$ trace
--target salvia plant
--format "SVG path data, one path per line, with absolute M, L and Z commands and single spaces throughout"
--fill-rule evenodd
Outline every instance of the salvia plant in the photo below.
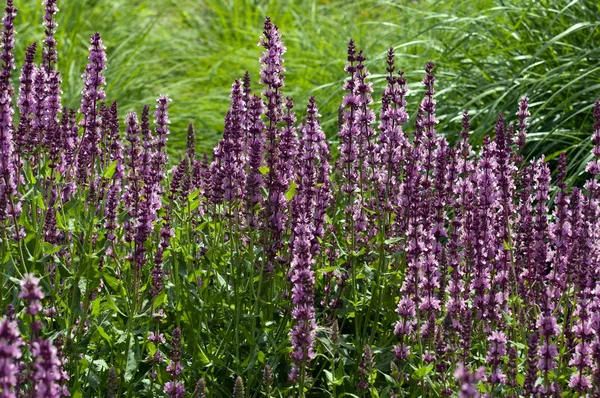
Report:
M 14 20 L 17 9 L 7 0 L 0 39 L 0 259 L 2 266 L 0 298 L 0 397 L 122 396 L 207 397 L 353 396 L 358 397 L 521 397 L 600 396 L 600 101 L 593 107 L 593 158 L 586 166 L 583 187 L 569 186 L 565 180 L 567 159 L 561 155 L 553 173 L 544 158 L 525 161 L 522 152 L 528 131 L 529 103 L 523 96 L 516 115 L 499 115 L 491 133 L 477 150 L 470 146 L 470 114 L 463 112 L 461 137 L 452 145 L 436 127 L 435 64 L 427 63 L 422 83 L 425 93 L 409 126 L 407 78 L 397 69 L 393 49 L 388 50 L 385 67 L 387 83 L 380 105 L 375 105 L 365 54 L 350 40 L 339 117 L 339 144 L 333 152 L 321 127 L 317 98 L 300 106 L 285 94 L 284 46 L 278 28 L 267 17 L 260 41 L 260 79 L 255 87 L 248 72 L 233 83 L 222 138 L 209 157 L 196 155 L 194 125 L 187 130 L 187 148 L 171 168 L 167 154 L 170 98 L 161 94 L 152 107 L 128 111 L 123 120 L 105 88 L 107 58 L 100 34 L 91 35 L 79 110 L 62 107 L 60 66 L 55 31 L 56 0 L 44 0 L 44 41 L 27 46 L 19 77 L 15 71 Z

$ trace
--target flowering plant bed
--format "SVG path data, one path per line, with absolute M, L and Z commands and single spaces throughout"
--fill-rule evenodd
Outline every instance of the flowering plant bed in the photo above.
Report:
M 350 40 L 335 157 L 321 127 L 317 98 L 297 110 L 292 99 L 285 96 L 283 56 L 285 49 L 278 29 L 267 17 L 260 41 L 260 80 L 253 84 L 248 73 L 233 83 L 223 134 L 211 157 L 196 155 L 194 125 L 187 130 L 187 149 L 170 169 L 167 153 L 170 97 L 160 94 L 151 117 L 149 105 L 120 119 L 117 102 L 107 101 L 104 73 L 107 59 L 100 34 L 92 35 L 79 110 L 63 107 L 55 28 L 56 0 L 46 0 L 41 62 L 36 64 L 37 43 L 27 46 L 18 86 L 13 87 L 15 6 L 7 0 L 0 58 L 0 209 L 2 282 L 0 294 L 0 396 L 168 396 L 172 397 L 341 396 L 443 397 L 592 396 L 600 394 L 600 213 L 600 101 L 593 107 L 593 156 L 586 168 L 583 188 L 566 184 L 566 155 L 561 153 L 552 184 L 550 167 L 543 158 L 526 161 L 521 153 L 527 137 L 529 103 L 524 96 L 514 118 L 499 115 L 494 131 L 476 151 L 470 146 L 470 113 L 463 112 L 461 135 L 452 146 L 437 127 L 433 62 L 425 65 L 424 95 L 412 124 L 406 107 L 407 81 L 389 49 L 386 62 L 387 84 L 379 106 L 374 105 L 365 56 Z

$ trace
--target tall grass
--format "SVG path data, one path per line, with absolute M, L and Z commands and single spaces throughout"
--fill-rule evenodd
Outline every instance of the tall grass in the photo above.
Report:
M 399 64 L 411 81 L 418 81 L 423 65 L 432 58 L 438 65 L 438 75 L 445 89 L 438 94 L 441 129 L 453 140 L 459 131 L 458 117 L 462 109 L 469 109 L 474 116 L 475 143 L 480 143 L 497 113 L 514 114 L 519 95 L 528 94 L 532 103 L 532 127 L 536 132 L 527 149 L 529 156 L 545 153 L 550 160 L 566 149 L 573 160 L 569 175 L 578 175 L 589 153 L 589 120 L 592 101 L 600 87 L 600 29 L 600 6 L 593 0 L 575 0 L 570 2 L 502 0 L 468 1 L 417 1 L 365 0 L 352 2 L 338 1 L 266 1 L 171 0 L 164 2 L 112 0 L 84 0 L 61 4 L 65 11 L 58 14 L 59 24 L 60 68 L 64 76 L 67 105 L 76 107 L 79 78 L 84 66 L 87 36 L 97 30 L 102 32 L 109 53 L 108 91 L 116 98 L 125 99 L 121 105 L 122 112 L 150 101 L 161 90 L 173 97 L 173 148 L 184 148 L 186 123 L 194 119 L 200 137 L 198 144 L 201 151 L 209 151 L 222 133 L 222 116 L 227 108 L 228 85 L 256 62 L 260 49 L 250 44 L 258 40 L 261 22 L 266 14 L 271 16 L 285 34 L 289 57 L 296 61 L 288 67 L 285 93 L 304 103 L 313 94 L 320 98 L 325 132 L 333 139 L 337 129 L 337 105 L 341 96 L 345 45 L 350 37 L 370 56 L 369 66 L 378 96 L 385 83 L 382 77 L 384 54 L 388 46 L 394 46 L 399 57 Z M 39 40 L 42 34 L 39 1 L 18 1 L 20 11 L 17 23 L 18 41 Z M 408 103 L 416 104 L 420 89 L 417 83 Z M 259 77 L 252 72 L 254 82 Z

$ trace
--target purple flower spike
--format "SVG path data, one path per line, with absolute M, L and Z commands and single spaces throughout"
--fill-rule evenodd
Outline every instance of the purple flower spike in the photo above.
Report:
M 459 363 L 456 370 L 454 374 L 455 378 L 458 379 L 459 385 L 458 398 L 479 398 L 480 395 L 477 389 L 476 384 L 481 381 L 485 373 L 485 368 L 481 367 L 474 373 L 470 373 L 468 369 L 461 363 Z
M 56 40 L 54 36 L 57 24 L 53 16 L 59 11 L 57 7 L 57 0 L 44 0 L 43 4 L 45 7 L 45 11 L 43 19 L 43 24 L 45 28 L 45 38 L 44 42 L 45 46 L 43 56 L 44 65 L 48 70 L 53 69 L 53 67 L 57 62 Z
M 56 347 L 48 340 L 37 339 L 31 345 L 31 351 L 33 359 L 33 376 L 32 374 L 34 393 L 33 397 L 40 398 L 58 398 L 62 396 L 63 390 L 58 382 L 61 380 L 60 360 L 58 356 Z
M 13 6 L 13 0 L 7 0 L 6 2 L 5 13 L 2 21 L 3 25 L 3 30 L 1 40 L 2 44 L 0 54 L 0 60 L 2 63 L 2 69 L 0 76 L 1 84 L 7 87 L 9 94 L 12 95 L 13 91 L 10 81 L 12 70 L 15 69 L 13 49 L 14 51 L 15 37 L 14 21 L 18 10 Z
M 88 174 L 93 170 L 96 157 L 100 152 L 99 143 L 101 139 L 99 129 L 100 125 L 99 116 L 99 108 L 100 102 L 106 98 L 103 86 L 106 82 L 103 73 L 106 68 L 106 57 L 105 48 L 99 33 L 95 33 L 90 40 L 88 63 L 82 76 L 84 80 L 84 88 L 82 92 L 82 98 L 80 110 L 83 117 L 80 123 L 84 130 L 78 160 L 80 168 L 78 174 L 79 181 L 86 182 L 88 178 Z
M 256 215 L 256 208 L 261 205 L 262 199 L 261 188 L 264 184 L 263 180 L 263 176 L 260 169 L 263 165 L 263 156 L 264 138 L 263 131 L 265 126 L 261 118 L 263 110 L 263 103 L 259 96 L 254 95 L 250 100 L 247 111 L 248 115 L 248 148 L 247 165 L 246 190 L 245 195 L 247 203 L 247 208 L 248 226 L 255 227 L 258 222 Z
M 160 182 L 165 178 L 164 169 L 168 160 L 168 156 L 166 152 L 166 146 L 170 132 L 169 127 L 170 124 L 168 107 L 171 100 L 168 96 L 160 95 L 156 102 L 156 109 L 154 114 L 155 118 L 155 137 L 153 163 L 154 183 L 157 189 L 160 191 Z
M 27 313 L 32 316 L 34 316 L 41 311 L 42 307 L 40 301 L 44 298 L 44 294 L 40 287 L 38 286 L 40 279 L 36 277 L 32 274 L 26 274 L 21 282 L 21 290 L 19 294 L 19 298 L 21 298 L 28 303 Z
M 10 80 L 12 69 L 14 69 L 14 57 L 13 53 L 14 45 L 14 20 L 17 10 L 13 6 L 13 0 L 8 0 L 5 10 L 5 14 L 3 18 L 3 30 L 1 40 L 0 62 L 2 62 L 0 76 L 0 222 L 5 220 L 9 214 L 15 221 L 20 213 L 20 204 L 14 202 L 18 193 L 16 188 L 18 177 L 15 168 L 17 162 L 14 157 L 13 136 L 13 132 L 14 128 L 12 119 L 14 111 L 11 98 L 13 93 L 13 89 Z
M 17 103 L 19 108 L 20 116 L 19 124 L 15 138 L 16 148 L 20 155 L 32 150 L 33 146 L 30 142 L 32 131 L 32 125 L 31 114 L 34 103 L 33 86 L 35 55 L 38 43 L 34 43 L 27 47 L 24 64 L 21 70 L 19 96 Z
M 19 361 L 22 355 L 21 348 L 25 344 L 22 340 L 16 322 L 4 316 L 0 321 L 0 389 L 3 397 L 10 398 L 17 398 L 15 388 L 17 385 L 17 376 L 19 372 Z

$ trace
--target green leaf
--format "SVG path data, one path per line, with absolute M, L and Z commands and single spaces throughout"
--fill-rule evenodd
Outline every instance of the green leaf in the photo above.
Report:
M 290 185 L 290 187 L 287 191 L 285 195 L 286 199 L 290 202 L 295 195 L 296 193 L 297 184 L 294 182 L 293 181 Z
M 98 333 L 106 340 L 108 344 L 112 346 L 112 338 L 107 334 L 105 330 L 102 326 L 98 326 L 97 329 Z
M 38 193 L 36 203 L 39 209 L 45 210 L 47 209 L 45 205 L 43 197 L 41 193 Z
M 137 349 L 138 345 L 137 341 L 131 336 L 130 341 L 129 351 L 127 354 L 127 360 L 125 372 L 124 379 L 127 383 L 131 381 L 137 369 L 138 364 L 139 354 Z
M 427 375 L 433 370 L 434 366 L 435 365 L 431 364 L 430 365 L 418 367 L 413 374 L 413 377 L 417 379 L 422 379 Z
M 261 166 L 259 169 L 260 173 L 264 175 L 268 174 L 270 170 L 271 169 L 267 166 Z
M 115 160 L 105 169 L 102 177 L 105 179 L 109 180 L 110 179 L 114 176 L 115 173 L 118 160 Z
M 100 314 L 100 310 L 101 298 L 98 298 L 92 302 L 92 314 L 93 316 L 97 316 Z

